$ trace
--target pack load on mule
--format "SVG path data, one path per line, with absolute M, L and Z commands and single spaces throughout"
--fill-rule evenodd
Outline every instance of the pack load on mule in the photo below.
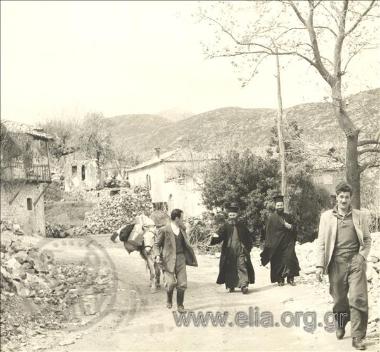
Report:
M 150 218 L 145 215 L 138 215 L 135 219 L 134 223 L 124 225 L 115 231 L 111 239 L 115 240 L 118 236 L 120 241 L 124 242 L 124 245 L 129 254 L 130 252 L 141 250 L 140 249 L 143 244 L 144 238 L 144 227 L 149 226 L 154 226 L 154 222 Z

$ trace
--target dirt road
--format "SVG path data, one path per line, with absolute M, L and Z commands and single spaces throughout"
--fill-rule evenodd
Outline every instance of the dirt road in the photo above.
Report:
M 58 352 L 69 351 L 172 351 L 189 350 L 208 351 L 212 350 L 303 351 L 343 351 L 352 350 L 349 329 L 346 337 L 341 341 L 337 341 L 334 332 L 326 332 L 323 326 L 314 326 L 314 321 L 323 325 L 324 314 L 331 309 L 330 298 L 319 284 L 309 285 L 300 283 L 294 287 L 288 285 L 281 287 L 269 283 L 269 270 L 259 265 L 258 250 L 251 254 L 256 273 L 256 284 L 250 286 L 249 294 L 243 296 L 240 292 L 229 293 L 221 286 L 215 285 L 218 269 L 218 259 L 210 256 L 198 256 L 199 268 L 188 267 L 188 287 L 185 298 L 186 309 L 197 311 L 228 312 L 227 324 L 223 327 L 215 327 L 211 324 L 207 327 L 200 326 L 178 327 L 174 320 L 172 310 L 165 308 L 165 293 L 163 289 L 156 293 L 150 293 L 148 285 L 148 273 L 143 262 L 137 253 L 128 255 L 120 243 L 113 244 L 109 242 L 108 236 L 93 237 L 106 248 L 115 265 L 118 280 L 117 297 L 115 304 L 109 307 L 109 314 L 95 325 L 83 331 L 61 332 L 52 333 L 44 338 L 45 350 Z M 265 311 L 273 313 L 274 322 L 280 322 L 280 318 L 283 313 L 295 316 L 295 312 L 309 312 L 307 320 L 300 319 L 300 326 L 286 327 L 281 325 L 272 327 L 254 326 L 253 319 Z M 235 319 L 237 312 L 244 316 L 238 321 L 245 323 L 248 316 L 248 326 L 240 327 Z M 379 345 L 372 340 L 368 345 L 368 350 L 379 350 Z M 72 251 L 61 256 L 67 260 L 76 257 Z M 35 350 L 41 341 L 35 340 Z M 316 317 L 312 316 L 310 312 L 315 312 Z

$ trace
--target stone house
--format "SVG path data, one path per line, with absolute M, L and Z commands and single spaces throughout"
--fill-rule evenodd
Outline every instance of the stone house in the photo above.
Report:
M 199 215 L 206 210 L 202 201 L 201 192 L 202 172 L 204 167 L 214 159 L 202 154 L 197 154 L 188 150 L 180 149 L 163 153 L 161 153 L 159 148 L 156 148 L 156 153 L 155 157 L 128 170 L 128 178 L 131 186 L 147 186 L 150 192 L 154 208 L 169 211 L 175 208 L 180 208 L 189 216 L 195 216 Z
M 66 192 L 78 191 L 85 190 L 93 190 L 102 187 L 103 183 L 103 176 L 100 169 L 98 160 L 94 157 L 95 158 L 87 158 L 80 152 L 77 151 L 65 156 L 64 165 L 64 187 Z
M 103 165 L 101 165 L 96 157 L 89 158 L 79 151 L 74 152 L 65 156 L 63 171 L 64 175 L 64 187 L 66 192 L 79 191 L 89 191 L 103 188 L 107 182 L 113 177 L 120 181 L 127 180 L 127 167 L 114 160 L 109 160 Z
M 45 235 L 44 193 L 51 182 L 49 159 L 48 144 L 53 138 L 41 129 L 34 128 L 25 124 L 9 121 L 3 121 L 1 126 L 1 219 L 17 223 L 26 234 L 30 234 L 37 233 L 41 235 Z

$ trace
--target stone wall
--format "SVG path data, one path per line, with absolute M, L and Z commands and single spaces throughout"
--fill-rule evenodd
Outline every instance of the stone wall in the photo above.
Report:
M 19 183 L 13 184 L 5 183 L 1 185 L 1 219 L 10 221 L 14 223 L 19 224 L 21 228 L 26 234 L 30 235 L 34 233 L 39 233 L 40 235 L 45 236 L 45 225 L 44 202 L 44 196 L 42 195 L 35 206 L 34 203 L 42 192 L 44 188 L 44 184 L 40 183 L 26 183 L 28 184 Z M 17 197 L 13 200 L 12 204 L 8 204 L 14 197 L 19 190 Z
M 95 189 L 102 184 L 101 175 L 99 179 L 99 176 L 97 162 L 95 159 L 87 160 L 71 160 L 70 158 L 66 158 L 64 169 L 65 189 L 66 192 L 71 192 L 77 190 L 90 190 Z

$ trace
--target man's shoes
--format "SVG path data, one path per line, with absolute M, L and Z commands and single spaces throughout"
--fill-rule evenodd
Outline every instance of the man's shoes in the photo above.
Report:
M 362 338 L 355 338 L 355 336 L 352 340 L 352 345 L 355 349 L 360 350 L 365 350 L 366 348 L 366 346 Z
M 285 285 L 284 281 L 279 281 L 278 284 L 278 286 L 284 286 Z
M 116 239 L 118 235 L 118 233 L 116 231 L 111 235 L 110 240 L 115 243 L 116 243 Z
M 235 288 L 229 288 L 229 293 L 231 293 L 235 292 Z
M 183 304 L 184 302 L 184 295 L 185 291 L 181 289 L 177 289 L 177 311 L 180 313 L 185 313 L 186 311 Z
M 241 289 L 241 290 L 243 294 L 247 294 L 248 292 L 248 287 L 247 286 L 243 286 Z
M 177 311 L 180 313 L 185 313 L 186 311 L 186 310 L 183 305 L 178 305 L 177 307 Z
M 171 309 L 172 308 L 172 304 L 173 290 L 169 291 L 167 291 L 167 305 L 166 305 L 168 309 Z
M 287 283 L 291 285 L 291 286 L 295 286 L 294 277 L 292 276 L 288 276 L 287 279 Z
M 339 340 L 343 339 L 343 338 L 345 334 L 345 328 L 337 328 L 336 331 L 336 338 Z

